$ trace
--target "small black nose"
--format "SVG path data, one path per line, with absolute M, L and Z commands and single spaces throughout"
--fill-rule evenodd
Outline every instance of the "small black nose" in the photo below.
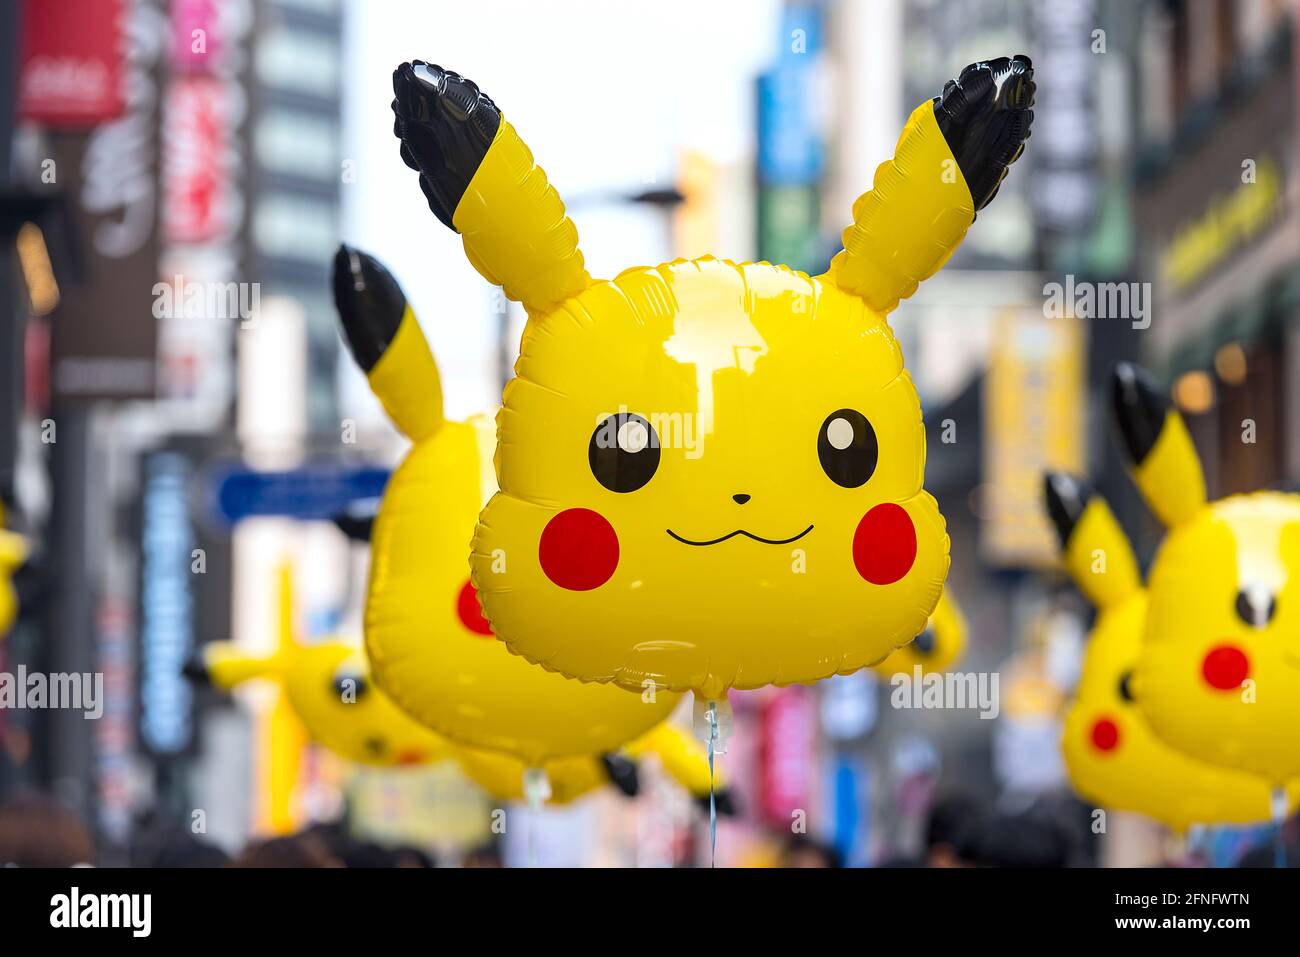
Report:
M 1264 628 L 1270 623 L 1276 612 L 1276 597 L 1264 586 L 1247 586 L 1238 593 L 1235 606 L 1238 617 L 1253 628 Z
M 747 503 L 751 497 L 749 494 L 739 493 L 732 496 L 733 500 L 738 504 L 742 505 Z

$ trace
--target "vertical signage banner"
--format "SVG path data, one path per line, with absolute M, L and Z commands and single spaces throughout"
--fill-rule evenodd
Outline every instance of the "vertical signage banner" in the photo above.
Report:
M 74 211 L 77 232 L 85 252 L 82 275 L 64 289 L 62 301 L 52 320 L 53 393 L 60 398 L 81 400 L 153 398 L 154 392 L 157 329 L 152 309 L 158 266 L 158 181 L 159 99 L 165 20 L 156 0 L 136 0 L 126 21 L 128 51 L 122 85 L 127 95 L 122 117 L 100 125 L 88 134 L 61 133 L 51 137 L 57 180 L 63 186 Z
M 1037 310 L 1007 310 L 995 323 L 989 367 L 985 384 L 985 448 L 982 552 L 995 565 L 1019 567 L 1046 567 L 1056 565 L 1058 546 L 1043 504 L 1042 480 L 1045 469 L 1081 473 L 1085 471 L 1084 383 L 1085 371 L 1083 320 L 1071 318 L 1048 319 Z

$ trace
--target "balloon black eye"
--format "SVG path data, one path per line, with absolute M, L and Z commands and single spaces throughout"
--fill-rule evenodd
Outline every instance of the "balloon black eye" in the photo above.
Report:
M 936 642 L 936 637 L 932 627 L 927 626 L 913 641 L 914 647 L 919 654 L 926 655 L 932 654 L 935 648 Z
M 366 694 L 368 687 L 366 679 L 360 675 L 354 674 L 338 674 L 333 680 L 333 689 L 336 695 L 343 701 L 349 703 L 354 703 L 358 701 Z
M 1132 670 L 1123 672 L 1120 678 L 1119 683 L 1118 690 L 1120 698 L 1125 701 L 1132 703 L 1134 699 L 1131 688 Z
M 869 421 L 860 412 L 850 409 L 841 409 L 828 416 L 822 425 L 818 437 L 818 454 L 823 470 L 832 481 L 845 488 L 857 488 L 866 483 L 874 472 L 877 463 L 878 451 L 876 435 Z
M 621 493 L 633 492 L 645 486 L 656 472 L 660 459 L 659 439 L 652 425 L 638 414 L 620 413 L 604 418 L 594 432 L 590 441 L 588 454 L 591 471 L 599 483 L 610 491 Z

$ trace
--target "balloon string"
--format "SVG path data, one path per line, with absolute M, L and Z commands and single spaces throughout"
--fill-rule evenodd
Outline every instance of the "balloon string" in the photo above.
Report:
M 710 781 L 709 803 L 710 819 L 710 840 L 711 844 L 710 861 L 710 868 L 714 869 L 716 862 L 717 812 L 716 801 L 715 778 L 715 752 L 718 735 L 717 702 L 710 702 L 708 712 L 710 727 L 710 732 L 708 746 L 708 761 Z
M 1287 868 L 1287 854 L 1284 837 L 1284 831 L 1288 805 L 1286 789 L 1280 785 L 1273 789 L 1272 799 L 1275 830 L 1274 863 L 1275 868 Z

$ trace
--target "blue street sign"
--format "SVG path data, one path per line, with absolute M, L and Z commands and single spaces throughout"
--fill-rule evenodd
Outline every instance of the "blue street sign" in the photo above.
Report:
M 259 516 L 283 516 L 309 520 L 327 520 L 346 512 L 360 502 L 381 497 L 391 472 L 386 468 L 319 462 L 288 471 L 273 472 L 255 471 L 238 465 L 215 469 L 210 476 L 211 496 L 217 516 L 228 525 L 245 518 Z

